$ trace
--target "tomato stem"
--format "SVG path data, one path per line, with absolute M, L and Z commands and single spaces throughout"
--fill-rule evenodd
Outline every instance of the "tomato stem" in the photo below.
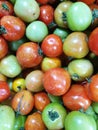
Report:
M 62 14 L 62 18 L 65 23 L 67 21 L 66 14 L 64 11 Z
M 39 46 L 38 53 L 39 55 L 43 56 L 43 52 L 41 48 Z
M 53 121 L 60 116 L 59 115 L 56 111 L 50 110 L 52 111 L 48 111 L 49 118 Z
M 98 10 L 96 9 L 95 8 L 92 12 L 92 24 L 97 17 L 98 19 Z
M 2 6 L 4 10 L 9 11 L 9 10 L 8 6 L 4 3 L 3 2 Z
M 6 29 L 2 26 L 0 26 L 0 34 L 6 34 L 7 33 Z

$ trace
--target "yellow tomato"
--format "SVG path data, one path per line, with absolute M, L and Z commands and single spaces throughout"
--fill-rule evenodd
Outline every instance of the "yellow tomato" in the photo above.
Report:
M 23 78 L 17 78 L 13 81 L 12 86 L 12 90 L 16 92 L 20 92 L 18 91 L 22 90 L 26 88 L 25 83 L 25 79 Z

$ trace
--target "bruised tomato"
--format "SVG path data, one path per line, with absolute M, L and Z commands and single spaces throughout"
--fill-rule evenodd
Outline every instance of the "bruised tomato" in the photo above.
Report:
M 54 69 L 50 69 L 44 73 L 43 80 L 43 85 L 46 91 L 51 94 L 56 96 L 60 96 L 64 94 L 69 90 L 71 82 L 71 78 L 69 73 L 68 72 L 68 71 L 63 68 L 52 68 Z

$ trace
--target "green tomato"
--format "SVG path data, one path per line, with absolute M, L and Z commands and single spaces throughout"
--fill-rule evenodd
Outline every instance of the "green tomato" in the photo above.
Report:
M 66 13 L 66 17 L 69 29 L 73 31 L 83 31 L 87 29 L 90 25 L 92 21 L 92 14 L 91 10 L 88 5 L 83 2 L 75 2 L 72 4 L 71 5 L 68 9 Z
M 82 58 L 80 59 L 75 59 L 71 61 L 70 62 L 68 65 L 68 72 L 70 73 L 71 77 L 74 81 L 82 81 L 88 78 L 93 74 L 94 70 L 93 64 L 90 62 L 90 60 Z
M 23 21 L 27 22 L 31 22 L 35 20 L 39 17 L 40 11 L 39 4 L 34 0 L 16 0 L 14 7 L 14 11 L 16 15 L 22 19 Z
M 1 73 L 10 78 L 14 78 L 15 77 L 21 73 L 22 69 L 19 63 L 18 62 L 17 58 L 15 57 L 17 56 L 11 55 L 7 55 L 7 56 L 2 59 L 1 58 L 0 65 L 0 73 Z
M 48 34 L 48 29 L 45 23 L 41 21 L 39 21 L 37 20 L 32 22 L 27 26 L 26 31 L 26 35 L 28 39 L 34 42 L 41 42 Z
M 67 114 L 66 109 L 60 104 L 56 102 L 54 102 L 49 104 L 44 108 L 44 110 L 42 112 L 42 118 L 45 124 L 48 129 L 53 129 L 51 130 L 56 129 L 60 129 L 64 128 L 64 121 Z
M 81 112 L 77 111 L 72 111 L 68 114 L 67 115 L 65 119 L 65 130 L 97 130 L 96 122 L 92 116 L 89 116 Z
M 22 115 L 16 115 L 15 120 L 14 129 L 12 130 L 24 130 L 25 120 L 26 122 L 26 116 Z
M 93 110 L 98 114 L 98 102 L 93 102 L 92 105 Z
M 13 4 L 15 4 L 16 0 L 8 0 Z
M 4 105 L 0 105 L 0 130 L 14 130 L 15 114 L 13 110 L 10 106 Z

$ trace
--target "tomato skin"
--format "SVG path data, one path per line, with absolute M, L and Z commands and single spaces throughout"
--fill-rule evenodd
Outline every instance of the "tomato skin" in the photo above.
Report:
M 24 36 L 26 27 L 25 23 L 19 18 L 15 16 L 9 15 L 7 16 L 3 16 L 0 21 L 0 25 L 2 29 L 1 33 L 4 38 L 9 41 L 13 41 L 18 40 Z
M 9 86 L 6 81 L 0 81 L 0 102 L 2 102 L 7 99 L 10 95 L 10 90 Z
M 55 34 L 51 34 L 47 36 L 46 36 L 44 40 L 42 41 L 41 48 L 44 54 L 49 57 L 56 57 L 62 54 L 63 50 L 63 46 L 61 38 Z
M 48 5 L 44 5 L 40 6 L 40 11 L 39 20 L 42 21 L 47 25 L 51 23 L 52 21 L 53 23 L 54 13 L 54 9 L 51 5 L 47 4 Z
M 60 96 L 66 93 L 70 87 L 71 82 L 71 78 L 67 70 L 66 70 L 62 68 L 55 68 L 51 69 L 45 72 L 43 78 L 43 85 L 46 91 L 51 94 L 55 96 Z
M 66 107 L 71 110 L 77 110 L 81 109 L 85 110 L 88 109 L 91 104 L 91 101 L 87 95 L 85 91 L 85 90 L 84 86 L 83 86 L 79 84 L 72 84 L 70 90 L 62 96 L 63 102 Z
M 98 43 L 97 45 L 98 41 L 97 43 L 98 39 L 98 27 L 96 27 L 91 33 L 89 37 L 88 43 L 89 47 L 90 50 L 96 55 L 98 55 Z
M 16 53 L 16 58 L 17 56 L 18 62 L 23 66 L 21 67 L 29 68 L 39 65 L 43 58 L 43 56 L 44 55 L 40 54 L 40 50 L 41 50 L 38 44 L 37 44 L 33 42 L 27 42 L 23 44 L 19 46 L 19 47 Z
M 89 5 L 95 2 L 95 0 L 77 0 L 83 2 Z
M 27 90 L 22 90 L 18 92 L 17 92 L 13 98 L 11 103 L 11 107 L 13 108 L 15 112 L 22 115 L 26 115 L 30 113 L 34 106 L 34 98 L 31 92 Z
M 8 45 L 6 40 L 1 36 L 0 37 L 0 59 L 1 59 L 5 56 L 7 55 L 8 51 Z
M 35 108 L 41 112 L 43 111 L 46 106 L 50 103 L 50 100 L 48 96 L 45 92 L 37 92 L 39 93 L 35 93 L 34 96 L 34 104 Z
M 11 3 L 11 2 L 4 0 L 6 1 L 0 1 L 0 18 L 6 15 L 13 15 L 14 11 L 13 6 Z
M 36 0 L 38 3 L 43 5 L 48 3 L 50 1 L 48 0 Z
M 43 122 L 41 113 L 37 112 L 33 112 L 35 113 L 28 115 L 28 116 L 25 123 L 25 130 L 35 130 L 33 129 L 38 130 L 46 130 L 46 128 L 44 122 Z

